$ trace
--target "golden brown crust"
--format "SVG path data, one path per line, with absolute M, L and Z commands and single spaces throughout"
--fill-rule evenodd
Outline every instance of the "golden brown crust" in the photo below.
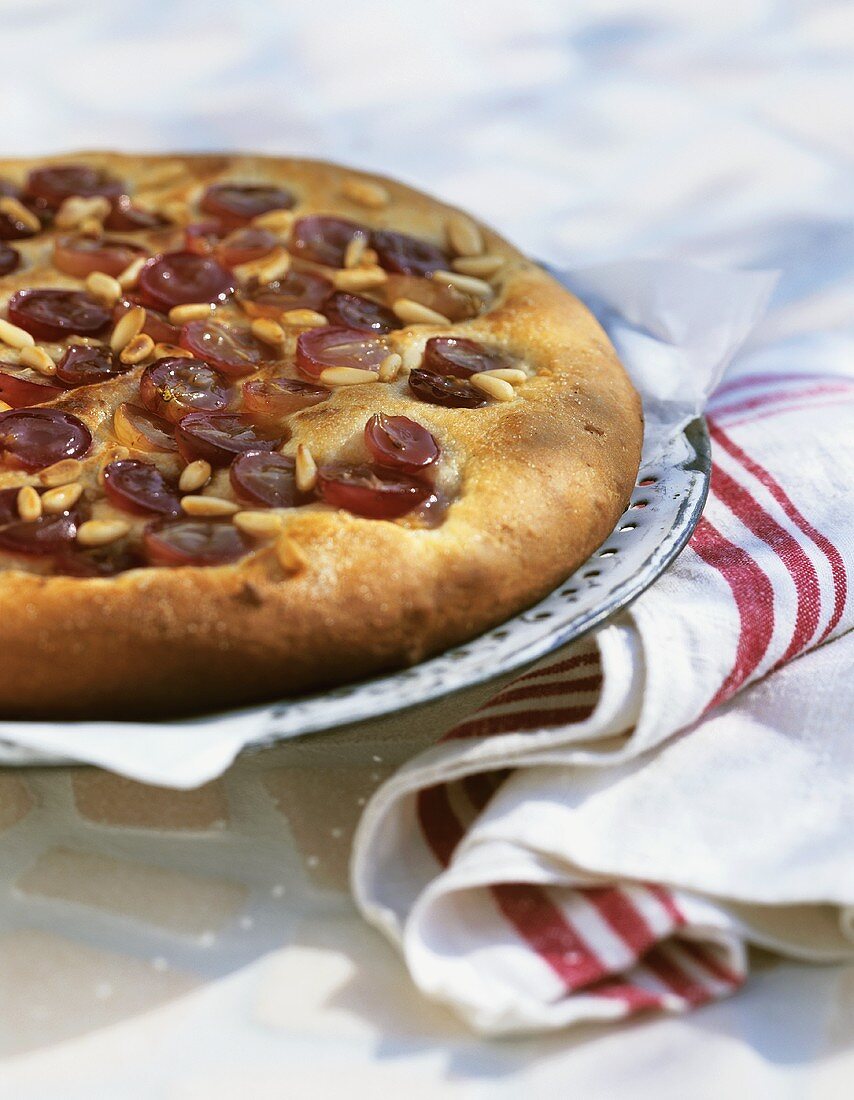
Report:
M 427 529 L 357 517 L 323 507 L 294 510 L 287 530 L 308 564 L 294 575 L 284 573 L 271 544 L 228 566 L 136 569 L 104 580 L 42 575 L 0 563 L 0 714 L 11 717 L 158 716 L 238 705 L 332 685 L 414 662 L 475 636 L 542 597 L 578 567 L 613 529 L 635 482 L 642 436 L 640 402 L 603 331 L 583 305 L 484 225 L 488 251 L 506 258 L 493 308 L 454 330 L 512 350 L 536 373 L 520 387 L 516 400 L 469 411 L 417 404 L 417 419 L 432 431 L 442 447 L 447 476 L 460 492 L 440 527 Z M 380 180 L 392 196 L 388 207 L 370 211 L 342 197 L 343 178 L 380 179 L 318 162 L 244 157 L 130 157 L 98 153 L 50 159 L 94 163 L 136 183 L 153 167 L 174 162 L 184 173 L 157 196 L 184 199 L 216 179 L 280 181 L 298 194 L 298 213 L 333 212 L 443 242 L 451 209 L 395 181 Z M 404 380 L 391 385 L 341 387 L 330 401 L 294 418 L 292 446 L 308 440 L 319 462 L 356 451 L 366 419 L 375 411 L 415 415 Z M 115 398 L 101 399 L 91 386 L 60 399 L 60 406 L 76 412 L 104 443 Z M 48 285 L 28 272 L 0 281 L 2 303 L 18 285 Z M 20 180 L 36 162 L 0 161 L 0 176 Z M 420 338 L 445 332 L 441 327 L 417 326 Z M 81 285 L 60 275 L 55 282 Z

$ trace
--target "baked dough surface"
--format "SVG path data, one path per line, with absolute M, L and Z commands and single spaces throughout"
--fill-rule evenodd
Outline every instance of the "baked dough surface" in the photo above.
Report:
M 509 352 L 530 375 L 509 401 L 491 401 L 480 409 L 447 408 L 413 399 L 404 370 L 394 382 L 336 387 L 330 399 L 290 417 L 286 454 L 307 443 L 318 464 L 364 460 L 363 429 L 371 414 L 406 415 L 430 430 L 442 449 L 439 479 L 451 502 L 442 522 L 434 527 L 364 518 L 320 504 L 290 509 L 283 528 L 306 562 L 296 573 L 283 569 L 274 541 L 261 539 L 244 558 L 224 566 L 140 567 L 105 578 L 55 575 L 49 561 L 0 552 L 0 716 L 52 718 L 169 716 L 257 702 L 346 682 L 417 662 L 485 631 L 541 598 L 574 571 L 613 530 L 636 479 L 642 439 L 640 402 L 601 327 L 580 302 L 489 228 L 478 223 L 487 253 L 505 260 L 492 279 L 494 296 L 478 315 L 450 326 L 415 323 L 389 335 L 392 350 L 419 349 L 431 335 L 460 335 Z M 445 246 L 452 208 L 395 181 L 313 161 L 242 156 L 160 157 L 80 153 L 36 161 L 0 160 L 0 177 L 21 184 L 34 166 L 67 162 L 105 167 L 153 210 L 194 204 L 207 186 L 218 181 L 281 183 L 296 195 L 295 215 L 336 214 L 375 227 L 389 227 Z M 49 404 L 79 416 L 95 437 L 81 475 L 94 517 L 118 515 L 103 498 L 97 476 L 115 439 L 112 416 L 119 402 L 133 399 L 141 367 L 117 379 L 68 391 Z M 20 269 L 0 280 L 0 317 L 13 290 L 57 285 L 82 290 L 82 282 L 56 271 L 51 262 L 54 229 L 27 240 L 11 241 L 24 258 Z M 381 184 L 390 200 L 380 208 L 367 208 L 347 197 L 346 180 Z M 0 460 L 0 489 L 39 483 L 39 475 L 11 468 Z M 119 235 L 147 244 L 148 233 L 140 233 Z M 227 496 L 221 474 L 212 487 Z

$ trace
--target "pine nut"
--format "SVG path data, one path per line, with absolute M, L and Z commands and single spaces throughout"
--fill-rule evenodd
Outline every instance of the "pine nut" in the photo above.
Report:
M 282 313 L 280 319 L 282 323 L 290 326 L 301 327 L 319 327 L 327 325 L 327 319 L 324 315 L 312 310 L 303 308 L 288 310 Z
M 189 495 L 182 498 L 181 505 L 183 509 L 188 515 L 200 517 L 209 517 L 230 516 L 239 511 L 239 506 L 233 502 L 223 498 L 213 496 Z
M 114 328 L 110 341 L 111 350 L 115 353 L 121 352 L 131 341 L 141 333 L 146 321 L 146 313 L 144 308 L 140 306 L 133 306 L 119 319 Z
M 77 540 L 80 545 L 91 548 L 107 545 L 126 535 L 130 530 L 130 524 L 120 520 L 88 520 L 79 526 L 77 530 Z
M 41 223 L 37 216 L 14 197 L 6 196 L 0 198 L 0 212 L 12 220 L 18 222 L 33 233 L 39 232 L 41 228 Z
M 386 272 L 378 266 L 339 269 L 333 273 L 332 280 L 337 289 L 350 292 L 362 290 L 380 286 L 386 282 L 388 277 Z
M 108 305 L 113 305 L 122 296 L 122 287 L 116 279 L 104 272 L 94 271 L 89 274 L 85 281 L 86 288 L 92 296 Z
M 308 447 L 304 444 L 299 444 L 296 451 L 295 460 L 295 483 L 298 490 L 304 493 L 310 492 L 315 488 L 317 481 L 317 465 Z
M 169 358 L 194 358 L 193 354 L 180 346 L 161 342 L 154 345 L 154 359 Z
M 77 481 L 72 483 L 53 488 L 44 493 L 41 499 L 42 507 L 46 514 L 59 514 L 71 508 L 79 499 L 83 492 L 83 486 Z
M 268 211 L 253 218 L 251 222 L 253 226 L 267 230 L 274 233 L 285 234 L 290 232 L 295 216 L 290 210 L 282 209 Z
M 509 383 L 498 378 L 490 376 L 485 372 L 479 372 L 472 375 L 469 380 L 473 386 L 499 402 L 511 401 L 515 396 L 513 388 Z M 483 377 L 484 373 L 488 376 Z
M 283 535 L 276 543 L 276 553 L 280 566 L 286 574 L 295 574 L 306 568 L 308 560 L 304 551 L 288 535 Z
M 505 261 L 503 257 L 496 255 L 483 255 L 468 257 L 458 257 L 451 262 L 454 270 L 467 275 L 484 278 L 488 278 L 495 274 L 503 265 Z
M 528 380 L 528 376 L 525 371 L 515 368 L 499 368 L 478 372 L 480 376 L 495 378 L 516 386 Z
M 67 229 L 79 227 L 88 219 L 92 219 L 98 222 L 99 226 L 108 215 L 111 209 L 109 201 L 103 196 L 86 197 L 82 196 L 70 196 L 63 201 L 55 217 L 55 224 L 58 228 Z
M 387 383 L 394 381 L 397 377 L 400 371 L 402 364 L 402 357 L 396 353 L 391 353 L 381 362 L 378 373 L 378 381 Z
M 402 361 L 403 369 L 410 372 L 421 367 L 423 359 L 423 350 L 415 344 L 409 344 L 402 350 Z
M 396 316 L 406 324 L 423 324 L 442 325 L 446 326 L 451 324 L 450 320 L 445 316 L 413 300 L 406 298 L 399 298 L 392 305 L 392 309 Z
M 168 316 L 171 325 L 180 326 L 192 321 L 210 319 L 214 307 L 209 303 L 189 303 L 171 307 Z
M 349 269 L 357 267 L 361 261 L 367 246 L 367 237 L 364 233 L 359 232 L 351 239 L 346 247 L 344 255 L 344 268 Z
M 203 487 L 210 479 L 212 471 L 210 464 L 204 460 L 196 460 L 189 463 L 181 473 L 179 480 L 179 489 L 183 492 L 192 493 Z
M 493 288 L 484 280 L 452 271 L 435 271 L 433 277 L 447 283 L 458 290 L 484 299 L 490 297 L 493 293 Z
M 131 289 L 136 286 L 140 272 L 148 261 L 145 257 L 139 257 L 130 263 L 117 277 L 117 281 L 123 290 Z
M 253 335 L 264 343 L 274 347 L 277 347 L 284 343 L 286 336 L 285 332 L 281 326 L 271 319 L 262 317 L 252 321 L 250 328 Z
M 11 405 L 4 401 L 0 400 L 0 412 L 4 412 L 9 411 L 13 408 Z
M 290 269 L 291 259 L 289 252 L 282 250 L 261 265 L 256 273 L 259 284 L 266 285 L 284 277 Z
M 4 319 L 0 319 L 0 342 L 17 349 L 21 349 L 28 346 L 33 346 L 35 342 L 31 334 Z
M 50 376 L 56 374 L 56 365 L 51 357 L 44 348 L 36 345 L 22 348 L 19 355 L 19 363 L 37 371 L 46 376 Z
M 267 538 L 276 536 L 282 530 L 282 518 L 278 514 L 268 511 L 242 511 L 235 514 L 232 519 L 233 524 L 240 530 L 253 537 Z
M 42 470 L 38 476 L 41 483 L 48 487 L 58 487 L 76 481 L 81 475 L 83 467 L 81 463 L 73 459 L 63 459 L 53 465 Z
M 388 205 L 390 196 L 386 188 L 377 183 L 362 179 L 350 178 L 345 180 L 342 186 L 342 192 L 346 198 L 362 206 L 372 209 L 380 209 Z
M 446 228 L 448 242 L 452 250 L 459 256 L 477 256 L 483 252 L 484 244 L 481 231 L 471 219 L 461 214 L 453 214 L 447 219 Z
M 367 369 L 344 367 L 331 367 L 323 370 L 320 375 L 319 381 L 325 385 L 353 385 L 373 383 L 379 380 L 377 373 Z
M 33 521 L 39 518 L 42 514 L 42 501 L 37 491 L 31 486 L 24 486 L 18 491 L 16 499 L 17 509 L 19 515 L 22 520 L 29 521 Z
M 119 356 L 121 362 L 127 365 L 137 365 L 152 355 L 154 348 L 154 341 L 149 335 L 140 333 L 136 336 L 124 347 Z

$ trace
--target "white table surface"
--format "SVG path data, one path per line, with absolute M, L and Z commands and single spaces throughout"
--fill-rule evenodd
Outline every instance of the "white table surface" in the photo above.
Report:
M 1 0 L 3 147 L 10 154 L 99 146 L 150 149 L 242 148 L 323 156 L 394 174 L 478 211 L 535 256 L 571 264 L 636 254 L 679 255 L 710 264 L 784 269 L 771 311 L 746 352 L 764 362 L 800 348 L 811 369 L 852 369 L 854 273 L 851 103 L 854 15 L 851 3 L 816 0 L 580 0 L 375 2 L 298 5 L 278 0 L 149 0 L 146 5 Z M 842 1097 L 854 1092 L 854 969 L 804 967 L 758 958 L 750 984 L 734 999 L 692 1015 L 502 1043 L 480 1042 L 444 1011 L 417 999 L 393 951 L 357 918 L 346 892 L 346 845 L 363 800 L 384 774 L 450 719 L 440 710 L 308 741 L 242 760 L 215 784 L 190 795 L 149 790 L 87 768 L 0 773 L 0 1094 L 18 1098 L 168 1098 L 363 1096 L 394 1088 L 411 1096 Z

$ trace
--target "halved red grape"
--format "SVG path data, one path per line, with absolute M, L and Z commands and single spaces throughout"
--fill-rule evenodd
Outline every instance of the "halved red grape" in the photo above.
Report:
M 376 371 L 389 353 L 387 344 L 381 338 L 369 336 L 362 330 L 334 327 L 322 327 L 302 332 L 297 340 L 296 361 L 301 373 L 315 380 L 326 368 L 343 366 Z
M 8 319 L 39 339 L 60 340 L 73 333 L 83 336 L 98 336 L 110 325 L 111 313 L 102 304 L 83 292 L 50 288 L 20 290 L 12 295 L 8 304 Z
M 123 193 L 114 200 L 111 210 L 104 223 L 106 229 L 115 232 L 130 232 L 160 228 L 169 224 L 166 219 L 153 212 L 142 209 L 134 205 L 131 197 Z
M 267 419 L 278 419 L 319 403 L 330 396 L 331 392 L 328 388 L 285 377 L 277 377 L 249 381 L 243 384 L 243 396 L 244 406 L 257 417 Z
M 448 269 L 450 262 L 448 255 L 438 246 L 406 234 L 389 230 L 374 230 L 370 237 L 371 245 L 377 253 L 381 265 L 388 270 L 402 274 L 426 276 L 437 270 Z
M 251 547 L 251 541 L 230 523 L 189 518 L 162 520 L 148 525 L 143 534 L 144 550 L 149 564 L 160 566 L 213 566 L 227 563 L 242 557 Z
M 21 258 L 19 252 L 14 248 L 4 243 L 0 243 L 0 277 L 10 274 L 19 267 Z
M 181 329 L 179 341 L 181 346 L 197 357 L 230 377 L 239 377 L 253 373 L 274 354 L 272 349 L 255 339 L 247 329 L 227 328 L 218 322 L 201 320 L 188 323 Z
M 92 441 L 91 433 L 78 418 L 69 413 L 57 409 L 27 408 L 0 413 L 0 452 L 9 464 L 29 470 L 39 470 L 64 459 L 82 457 L 88 450 Z
M 63 392 L 62 388 L 48 384 L 31 381 L 16 374 L 0 372 L 0 400 L 15 408 L 19 408 L 42 404 L 57 397 Z
M 336 292 L 327 300 L 323 311 L 331 325 L 379 333 L 387 333 L 394 329 L 401 327 L 401 323 L 392 311 L 379 303 L 363 297 L 343 292 Z
M 331 506 L 344 509 L 362 517 L 391 520 L 398 518 L 424 502 L 432 493 L 432 487 L 405 474 L 378 470 L 366 465 L 359 466 L 340 465 L 322 467 L 318 472 L 317 490 L 322 500 Z
M 39 231 L 16 215 L 4 212 L 0 216 L 0 241 L 17 240 L 31 237 Z M 13 184 L 5 180 L 0 180 L 0 196 L 21 199 L 20 190 Z
M 281 187 L 274 185 L 226 182 L 210 186 L 201 199 L 200 206 L 201 210 L 220 219 L 225 223 L 233 227 L 246 224 L 255 217 L 273 210 L 291 208 L 295 202 L 293 194 Z
M 221 222 L 211 220 L 206 222 L 192 223 L 184 228 L 184 249 L 200 255 L 211 254 L 226 232 Z
M 54 572 L 77 577 L 110 577 L 133 568 L 140 567 L 147 564 L 138 549 L 128 544 L 126 540 L 121 541 L 86 551 L 77 544 L 63 544 L 57 551 L 53 565 Z
M 140 381 L 139 392 L 143 405 L 150 411 L 174 423 L 190 412 L 217 412 L 225 409 L 229 401 L 230 389 L 220 375 L 205 363 L 194 359 L 175 357 L 164 357 L 146 368 Z
M 225 301 L 234 291 L 235 287 L 233 274 L 211 256 L 201 256 L 191 251 L 177 251 L 163 254 L 150 260 L 142 269 L 139 276 L 138 285 L 146 303 L 168 312 L 173 307 L 180 304 Z
M 156 342 L 177 344 L 180 334 L 180 328 L 169 323 L 166 315 L 146 305 L 146 320 L 142 331 Z M 113 310 L 113 322 L 117 323 L 126 311 L 142 303 L 136 299 L 136 295 L 119 299 Z
M 409 386 L 415 396 L 425 402 L 447 407 L 468 408 L 480 408 L 488 403 L 486 395 L 472 386 L 465 380 L 423 369 L 416 369 L 410 372 Z
M 332 290 L 332 284 L 326 279 L 316 274 L 292 269 L 281 279 L 268 284 L 248 288 L 241 296 L 241 305 L 250 316 L 278 318 L 282 313 L 294 309 L 303 308 L 322 312 L 324 304 Z
M 420 473 L 439 459 L 440 449 L 433 435 L 421 425 L 407 417 L 376 414 L 367 421 L 364 434 L 366 445 L 375 462 L 380 466 L 412 474 Z
M 202 458 L 215 466 L 227 466 L 234 460 L 235 456 L 252 450 L 273 451 L 285 440 L 281 432 L 274 437 L 265 436 L 249 418 L 239 413 L 192 413 L 183 417 L 176 427 L 176 438 L 179 451 L 187 462 Z
M 278 240 L 269 230 L 248 226 L 233 231 L 220 242 L 216 249 L 217 256 L 225 266 L 232 267 L 260 259 L 271 252 L 278 244 Z
M 76 536 L 78 521 L 74 513 L 64 513 L 57 515 L 42 516 L 35 520 L 14 522 L 0 529 L 0 549 L 26 555 L 41 555 L 52 554 L 73 542 Z
M 309 498 L 298 491 L 295 481 L 295 463 L 293 459 L 274 452 L 252 451 L 239 456 L 230 467 L 230 480 L 236 494 L 242 499 L 250 502 L 279 508 L 290 507 L 306 502 Z
M 346 248 L 356 235 L 368 236 L 369 232 L 365 227 L 344 218 L 322 215 L 311 215 L 297 220 L 293 226 L 289 249 L 293 255 L 312 262 L 336 268 L 343 267 Z
M 168 453 L 177 451 L 178 447 L 173 434 L 173 425 L 159 417 L 152 415 L 138 406 L 123 402 L 116 409 L 113 419 L 113 426 L 116 436 L 123 445 L 133 450 L 147 452 L 161 452 Z
M 65 237 L 58 237 L 54 244 L 53 263 L 59 270 L 76 278 L 85 279 L 92 271 L 100 271 L 115 277 L 120 274 L 137 258 L 148 254 L 146 249 L 126 241 L 108 238 Z
M 133 514 L 144 515 L 154 514 L 176 516 L 181 513 L 180 499 L 175 486 L 169 483 L 155 465 L 137 460 L 125 459 L 110 463 L 103 469 L 104 487 L 107 498 L 116 506 Z
M 132 369 L 129 365 L 122 364 L 118 358 L 112 354 L 109 348 L 95 345 L 70 345 L 57 365 L 56 378 L 70 386 L 79 386 L 95 384 L 118 376 Z
M 103 196 L 111 199 L 118 198 L 125 190 L 124 185 L 104 170 L 87 165 L 60 164 L 31 170 L 27 179 L 26 186 L 27 194 L 41 200 L 50 208 L 58 208 L 67 197 L 78 196 L 84 197 Z
M 515 366 L 515 362 L 502 351 L 486 347 L 482 344 L 473 340 L 455 337 L 433 337 L 426 342 L 423 360 L 423 368 L 439 374 L 466 378 L 481 371 L 507 368 Z

